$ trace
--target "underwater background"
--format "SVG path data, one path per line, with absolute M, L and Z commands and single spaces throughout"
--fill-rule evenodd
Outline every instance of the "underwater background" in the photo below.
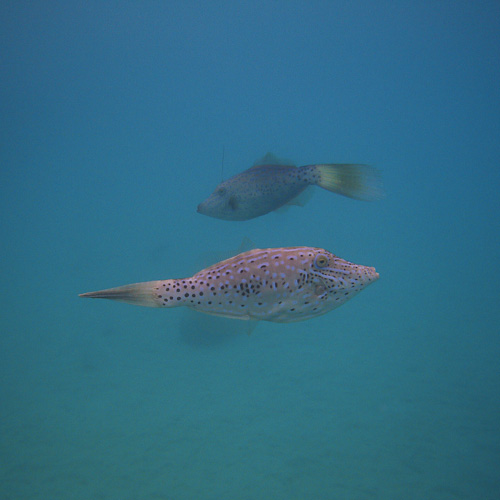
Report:
M 500 64 L 500 6 L 499 2 L 280 1 L 232 2 L 5 2 L 0 5 L 0 499 L 358 499 L 500 499 Z M 212 262 L 233 255 L 247 238 L 257 247 L 320 246 L 347 260 L 377 268 L 381 278 L 355 299 L 320 318 L 293 324 L 260 323 L 248 337 L 244 323 L 201 315 L 183 308 L 160 310 L 78 298 L 78 293 L 141 281 L 189 276 Z M 354 201 L 317 188 L 307 205 L 244 222 L 219 221 L 196 213 L 196 207 L 221 180 L 244 170 L 267 152 L 301 164 L 354 162 L 374 165 L 382 174 L 387 197 L 375 203 Z

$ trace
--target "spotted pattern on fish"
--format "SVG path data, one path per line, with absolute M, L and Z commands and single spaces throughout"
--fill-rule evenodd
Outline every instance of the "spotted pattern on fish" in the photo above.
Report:
M 279 208 L 288 203 L 292 203 L 307 187 L 315 185 L 336 193 L 353 198 L 364 200 L 377 200 L 383 196 L 378 170 L 366 165 L 344 164 L 319 164 L 299 167 L 288 165 L 256 165 L 234 176 L 218 185 L 211 196 L 198 205 L 197 211 L 204 215 L 225 220 L 246 220 L 261 216 Z
M 101 291 L 82 294 L 83 297 L 112 299 L 145 306 L 160 307 L 186 306 L 204 313 L 246 320 L 262 320 L 276 322 L 290 322 L 301 321 L 321 315 L 343 304 L 380 277 L 374 268 L 355 264 L 342 259 L 323 249 L 311 247 L 290 247 L 286 248 L 256 249 L 243 253 L 202 270 L 190 278 L 139 283 Z

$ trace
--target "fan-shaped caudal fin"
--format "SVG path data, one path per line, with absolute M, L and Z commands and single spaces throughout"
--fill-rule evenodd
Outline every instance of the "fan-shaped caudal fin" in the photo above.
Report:
M 328 190 L 351 198 L 368 201 L 375 201 L 384 197 L 383 189 L 379 171 L 371 166 L 356 164 L 320 164 L 307 166 L 314 170 L 313 176 L 317 185 Z

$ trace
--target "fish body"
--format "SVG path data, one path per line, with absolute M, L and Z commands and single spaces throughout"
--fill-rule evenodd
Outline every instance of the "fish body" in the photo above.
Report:
M 355 264 L 342 259 L 323 249 L 311 247 L 291 247 L 287 248 L 256 249 L 245 252 L 204 269 L 189 278 L 143 282 L 95 292 L 84 293 L 81 297 L 111 299 L 149 307 L 172 307 L 185 306 L 204 313 L 244 320 L 260 320 L 285 323 L 305 320 L 319 316 L 341 305 L 380 277 L 374 268 Z
M 202 214 L 224 220 L 248 220 L 268 213 L 290 203 L 309 186 L 316 185 L 328 190 L 353 198 L 364 200 L 375 200 L 380 198 L 382 194 L 377 170 L 366 165 L 342 164 L 329 164 L 309 165 L 298 167 L 292 165 L 270 164 L 254 166 L 234 176 L 218 185 L 210 197 L 198 205 L 197 211 Z

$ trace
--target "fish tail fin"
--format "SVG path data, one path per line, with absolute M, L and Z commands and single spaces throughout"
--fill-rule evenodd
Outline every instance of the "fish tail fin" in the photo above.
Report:
M 384 197 L 384 194 L 379 171 L 373 167 L 367 165 L 353 164 L 320 164 L 316 165 L 311 165 L 303 168 L 309 169 L 313 179 L 313 183 L 327 190 L 355 199 L 367 201 L 375 201 Z
M 171 280 L 165 281 L 153 281 L 131 284 L 113 288 L 97 291 L 80 294 L 79 296 L 85 298 L 90 298 L 107 299 L 124 302 L 136 305 L 150 307 L 173 306 L 175 302 L 164 303 L 162 295 L 163 285 Z M 175 305 L 181 305 L 176 303 Z

